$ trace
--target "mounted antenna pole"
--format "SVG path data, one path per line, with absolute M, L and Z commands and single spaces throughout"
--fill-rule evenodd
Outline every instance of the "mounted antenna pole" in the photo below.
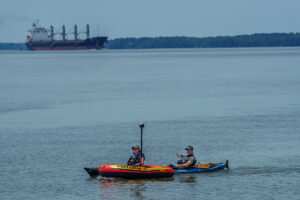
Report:
M 65 40 L 66 33 L 65 32 L 65 25 L 63 25 L 62 28 L 62 39 Z
M 74 39 L 77 40 L 78 33 L 77 32 L 77 25 L 75 23 L 74 28 Z
M 139 126 L 141 130 L 141 141 L 140 139 L 141 147 L 141 154 L 143 151 L 143 131 L 144 125 L 142 122 Z
M 51 35 L 50 34 L 51 37 L 52 42 L 54 39 L 54 32 L 52 24 L 50 27 Z
M 88 40 L 89 38 L 89 32 L 90 34 L 89 28 L 89 24 L 87 24 L 86 27 L 86 36 Z

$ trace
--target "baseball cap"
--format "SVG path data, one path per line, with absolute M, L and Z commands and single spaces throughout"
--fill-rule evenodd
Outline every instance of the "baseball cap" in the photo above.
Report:
M 190 145 L 186 147 L 185 150 L 193 150 L 193 146 Z
M 140 149 L 140 146 L 139 145 L 136 145 L 132 146 L 132 149 L 136 148 L 134 149 Z

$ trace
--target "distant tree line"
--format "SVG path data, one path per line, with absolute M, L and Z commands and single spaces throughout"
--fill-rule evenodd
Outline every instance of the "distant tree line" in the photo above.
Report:
M 136 49 L 159 48 L 215 48 L 238 47 L 273 47 L 296 46 L 300 46 L 300 33 L 256 33 L 258 34 L 245 35 L 229 36 L 207 37 L 200 38 L 196 37 L 186 37 L 182 36 L 166 37 L 152 37 L 130 38 L 121 38 L 109 40 L 108 41 L 105 46 L 108 49 Z M 24 43 L 0 43 L 0 50 L 28 50 Z
M 231 47 L 268 47 L 291 46 L 300 46 L 300 33 L 274 33 L 266 34 L 262 33 L 260 34 L 243 35 L 233 36 L 204 37 L 203 38 L 178 36 L 174 37 L 158 37 L 124 38 L 109 40 L 106 45 L 106 48 L 111 49 L 127 49 L 162 48 L 217 48 L 224 47 L 222 48 Z

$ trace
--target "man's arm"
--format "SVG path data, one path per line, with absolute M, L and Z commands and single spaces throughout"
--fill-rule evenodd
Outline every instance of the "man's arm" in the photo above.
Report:
M 144 165 L 144 157 L 141 157 L 140 161 L 140 165 Z
M 193 162 L 189 161 L 184 164 L 179 164 L 177 165 L 179 169 L 180 168 L 188 168 L 192 163 Z
M 177 153 L 176 156 L 180 158 L 184 157 L 183 156 L 181 153 Z
M 134 165 L 137 165 L 135 166 L 144 165 L 144 157 L 141 157 L 140 160 L 140 162 Z

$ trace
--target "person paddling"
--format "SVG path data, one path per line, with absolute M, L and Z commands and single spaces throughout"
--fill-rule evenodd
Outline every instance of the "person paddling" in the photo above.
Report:
M 128 165 L 135 165 L 139 166 L 140 165 L 144 165 L 145 156 L 144 154 L 140 152 L 140 148 L 139 145 L 135 145 L 132 147 L 133 155 L 130 156 L 128 161 L 127 164 Z
M 177 165 L 170 164 L 169 166 L 175 169 L 178 168 L 184 169 L 185 168 L 192 168 L 196 167 L 196 165 L 197 161 L 195 155 L 194 157 L 193 147 L 190 145 L 184 149 L 187 151 L 187 155 L 177 154 L 177 155 L 180 159 L 178 160 Z

